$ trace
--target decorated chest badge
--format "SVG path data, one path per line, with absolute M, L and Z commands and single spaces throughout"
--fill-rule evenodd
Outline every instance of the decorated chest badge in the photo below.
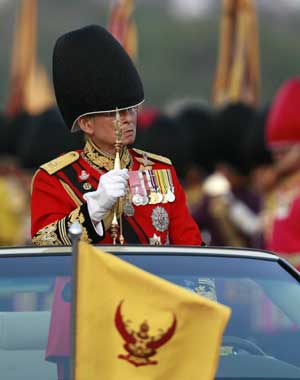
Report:
M 155 229 L 160 232 L 163 232 L 167 230 L 169 226 L 169 216 L 165 208 L 158 206 L 156 206 L 152 211 L 151 218 L 152 224 Z
M 132 203 L 136 206 L 140 206 L 150 204 L 155 204 L 173 202 L 175 201 L 175 195 L 173 182 L 171 173 L 170 169 L 161 169 L 157 170 L 147 169 L 148 170 L 129 171 L 129 183 L 131 198 Z

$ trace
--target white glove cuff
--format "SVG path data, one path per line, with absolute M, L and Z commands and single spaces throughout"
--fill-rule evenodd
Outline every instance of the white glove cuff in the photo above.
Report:
M 100 222 L 105 214 L 105 210 L 102 210 L 99 206 L 99 202 L 98 198 L 99 196 L 99 192 L 97 191 L 93 191 L 95 192 L 89 192 L 83 195 L 83 197 L 86 201 L 89 214 L 92 221 Z
M 103 237 L 104 234 L 102 222 L 101 221 L 96 224 L 94 226 L 97 233 L 100 237 Z

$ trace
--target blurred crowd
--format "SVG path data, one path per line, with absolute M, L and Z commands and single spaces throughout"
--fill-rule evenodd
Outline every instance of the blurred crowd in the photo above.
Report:
M 300 119 L 298 110 L 300 105 L 300 81 L 295 78 L 284 83 L 275 95 L 272 103 L 265 107 L 255 108 L 242 102 L 230 103 L 218 108 L 196 101 L 183 101 L 171 105 L 164 110 L 144 106 L 140 111 L 138 118 L 136 147 L 171 158 L 186 192 L 188 205 L 202 232 L 206 245 L 278 249 L 270 244 L 271 224 L 278 213 L 288 213 L 286 197 L 273 198 L 284 180 L 286 187 L 298 191 L 299 183 L 295 177 L 300 167 L 300 157 L 298 146 L 300 142 Z M 79 133 L 71 135 L 63 122 L 57 109 L 53 107 L 38 115 L 32 116 L 24 112 L 12 118 L 2 116 L 0 120 L 0 194 L 0 245 L 20 245 L 31 244 L 30 235 L 30 186 L 32 177 L 40 165 L 65 152 L 84 147 L 84 137 Z M 286 247 L 279 247 L 283 253 Z
M 272 168 L 272 160 L 271 155 L 264 142 L 264 128 L 267 109 L 258 110 L 244 103 L 231 103 L 219 109 L 214 109 L 204 104 L 193 102 L 188 102 L 173 106 L 164 114 L 157 112 L 148 125 L 142 113 L 140 120 L 140 132 L 136 143 L 140 148 L 168 156 L 172 159 L 185 190 L 189 207 L 194 218 L 200 227 L 205 243 L 209 245 L 224 246 L 263 247 L 263 227 L 261 221 L 263 202 L 267 190 L 256 173 L 264 168 Z
M 299 232 L 300 198 L 300 79 L 295 77 L 284 81 L 269 104 L 263 107 L 255 107 L 242 102 L 228 103 L 218 108 L 195 102 L 185 102 L 172 106 L 164 113 L 153 110 L 141 114 L 139 126 L 140 131 L 137 143 L 140 148 L 171 157 L 186 192 L 188 205 L 201 230 L 206 245 L 259 248 L 271 250 L 281 255 L 296 266 L 300 267 L 300 236 Z
M 30 225 L 30 190 L 32 178 L 35 172 L 41 164 L 46 162 L 67 151 L 77 149 L 82 147 L 84 142 L 81 134 L 71 134 L 65 125 L 56 106 L 52 107 L 37 115 L 33 116 L 26 112 L 21 112 L 13 117 L 6 117 L 2 115 L 0 118 L 0 195 L 0 245 L 4 246 L 15 245 L 24 245 L 31 244 Z

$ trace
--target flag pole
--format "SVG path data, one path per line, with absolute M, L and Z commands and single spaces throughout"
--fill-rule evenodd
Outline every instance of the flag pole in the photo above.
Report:
M 76 312 L 77 280 L 78 258 L 78 243 L 80 239 L 82 232 L 82 228 L 79 222 L 75 221 L 70 227 L 68 232 L 72 242 L 72 257 L 71 290 L 71 312 L 70 335 L 70 379 L 75 380 L 76 346 Z

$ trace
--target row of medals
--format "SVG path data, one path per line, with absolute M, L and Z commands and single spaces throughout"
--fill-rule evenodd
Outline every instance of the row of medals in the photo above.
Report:
M 171 172 L 168 176 L 166 173 L 167 170 L 156 170 L 156 172 L 160 172 L 160 174 L 164 179 L 163 183 L 158 184 L 156 178 L 158 177 L 153 175 L 154 170 L 144 170 L 139 173 L 145 172 L 147 178 L 152 178 L 155 186 L 149 184 L 150 191 L 143 191 L 143 193 L 139 193 L 136 188 L 136 190 L 132 190 L 131 191 L 129 187 L 124 200 L 123 210 L 126 216 L 133 216 L 135 211 L 133 205 L 138 206 L 144 206 L 150 204 L 168 203 L 169 202 L 171 203 L 175 201 L 174 187 L 171 181 Z M 144 177 L 140 176 L 141 184 L 143 180 L 144 182 Z M 140 188 L 145 189 L 145 186 L 141 186 Z

